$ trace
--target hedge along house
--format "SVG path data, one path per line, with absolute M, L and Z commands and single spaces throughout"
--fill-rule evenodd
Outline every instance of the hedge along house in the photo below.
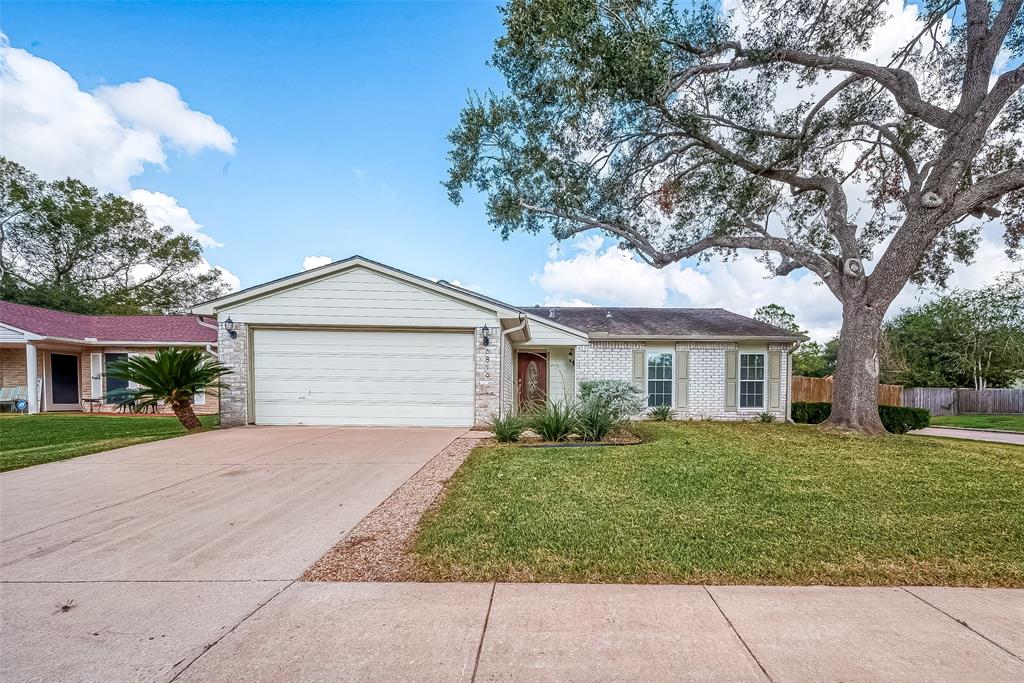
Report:
M 113 391 L 128 387 L 128 382 L 110 377 L 106 371 L 107 365 L 132 355 L 152 355 L 162 347 L 194 347 L 210 351 L 217 340 L 216 325 L 190 315 L 92 316 L 0 301 L 0 389 L 15 390 L 28 401 L 28 413 L 60 411 L 113 412 L 119 407 L 110 397 Z M 218 397 L 212 394 L 198 396 L 194 409 L 199 414 L 212 414 L 218 412 Z
M 383 426 L 483 426 L 496 415 L 507 414 L 532 401 L 573 399 L 582 380 L 621 379 L 637 383 L 648 397 L 649 405 L 671 404 L 680 418 L 746 419 L 766 410 L 781 418 L 789 415 L 790 353 L 801 336 L 719 309 L 653 309 L 516 307 L 440 281 L 435 282 L 356 256 L 251 288 L 194 307 L 193 314 L 217 317 L 219 359 L 233 370 L 221 399 L 221 424 L 303 424 Z

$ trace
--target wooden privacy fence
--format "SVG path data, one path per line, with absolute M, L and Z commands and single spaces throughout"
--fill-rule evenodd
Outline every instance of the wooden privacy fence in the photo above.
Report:
M 792 402 L 824 402 L 831 403 L 833 396 L 833 378 L 816 378 L 801 376 L 793 376 Z M 898 406 L 903 405 L 903 387 L 895 385 L 880 384 L 878 388 L 878 404 L 883 405 L 889 405 Z
M 1003 414 L 1024 414 L 1024 389 L 986 389 L 982 390 L 943 388 L 906 388 L 903 392 L 904 405 L 911 407 L 925 408 L 933 415 Z

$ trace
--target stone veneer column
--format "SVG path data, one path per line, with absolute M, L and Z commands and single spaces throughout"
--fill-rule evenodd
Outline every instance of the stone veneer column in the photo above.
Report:
M 475 425 L 479 427 L 486 426 L 494 416 L 498 415 L 500 402 L 499 369 L 502 355 L 500 347 L 502 340 L 501 329 L 491 328 L 489 336 L 490 342 L 489 346 L 484 346 L 482 328 L 476 328 L 474 335 L 474 372 L 475 386 L 474 419 Z
M 218 325 L 218 355 L 221 362 L 233 371 L 222 380 L 229 388 L 219 390 L 220 423 L 222 427 L 233 427 L 247 424 L 248 376 L 249 367 L 248 356 L 248 337 L 247 326 L 242 323 L 235 323 L 234 328 L 238 335 L 233 340 L 222 327 Z

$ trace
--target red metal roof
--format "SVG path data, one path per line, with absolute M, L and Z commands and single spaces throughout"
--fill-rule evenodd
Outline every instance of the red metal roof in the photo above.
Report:
M 217 331 L 200 324 L 194 315 L 142 315 L 134 316 L 84 315 L 8 302 L 0 301 L 0 323 L 43 336 L 79 340 L 94 339 L 101 342 L 165 342 L 217 343 Z

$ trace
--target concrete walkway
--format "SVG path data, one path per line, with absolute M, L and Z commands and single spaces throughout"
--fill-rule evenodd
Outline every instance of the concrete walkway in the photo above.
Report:
M 185 436 L 0 474 L 0 680 L 171 680 L 209 647 L 290 584 L 348 530 L 465 429 L 349 429 L 314 427 L 249 427 Z
M 1007 432 L 937 427 L 929 427 L 924 429 L 912 431 L 913 435 L 932 436 L 1004 443 L 1018 445 L 1024 445 L 1024 433 Z

